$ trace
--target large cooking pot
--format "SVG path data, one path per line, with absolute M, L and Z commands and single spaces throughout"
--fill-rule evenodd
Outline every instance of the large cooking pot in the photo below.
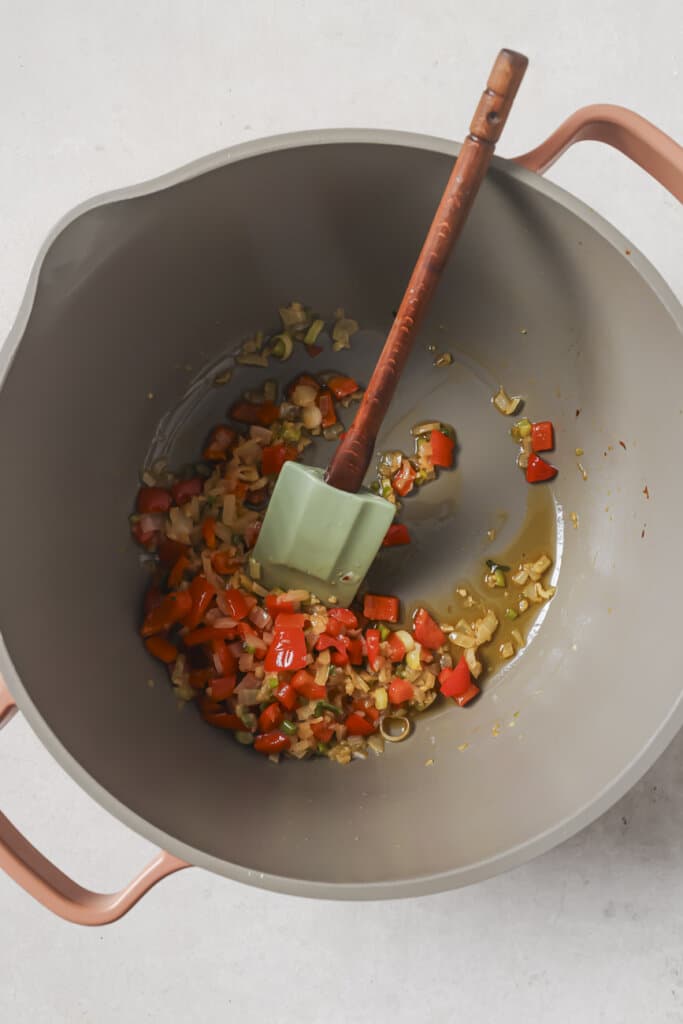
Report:
M 392 132 L 318 131 L 250 143 L 210 157 L 156 181 L 88 202 L 67 217 L 45 243 L 1 359 L 0 454 L 4 480 L 13 482 L 0 511 L 1 720 L 18 707 L 63 767 L 104 807 L 165 850 L 125 892 L 108 897 L 83 890 L 49 863 L 0 815 L 0 865 L 55 912 L 82 923 L 103 923 L 122 915 L 156 880 L 188 863 L 274 890 L 323 898 L 378 898 L 431 892 L 487 878 L 550 848 L 601 814 L 645 772 L 683 723 L 680 679 L 661 640 L 680 631 L 680 583 L 671 559 L 680 523 L 680 482 L 671 468 L 681 440 L 682 308 L 655 271 L 614 228 L 539 174 L 574 140 L 596 138 L 623 150 L 683 200 L 683 150 L 651 125 L 619 107 L 594 107 L 581 110 L 537 150 L 515 161 L 495 160 L 421 337 L 453 352 L 453 366 L 436 368 L 420 343 L 394 403 L 381 444 L 434 413 L 457 426 L 460 466 L 411 505 L 416 542 L 405 556 L 378 567 L 379 580 L 406 598 L 441 599 L 483 555 L 485 530 L 501 512 L 512 535 L 524 521 L 530 490 L 515 467 L 506 424 L 488 402 L 499 381 L 557 426 L 559 475 L 551 491 L 558 592 L 522 655 L 489 681 L 480 700 L 466 711 L 446 706 L 422 718 L 410 740 L 346 769 L 326 761 L 272 765 L 179 709 L 136 634 L 142 576 L 126 523 L 140 465 L 162 450 L 179 462 L 193 455 L 208 426 L 221 417 L 233 393 L 251 385 L 256 371 L 239 372 L 224 390 L 209 387 L 210 370 L 256 326 L 273 326 L 273 311 L 294 296 L 327 312 L 342 304 L 367 330 L 334 364 L 367 379 L 458 147 L 442 140 Z M 588 480 L 576 469 L 575 447 L 583 448 Z

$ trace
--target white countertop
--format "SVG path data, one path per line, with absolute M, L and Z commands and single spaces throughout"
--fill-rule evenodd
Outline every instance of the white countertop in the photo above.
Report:
M 0 339 L 10 329 L 32 261 L 49 228 L 70 207 L 92 194 L 154 176 L 212 150 L 262 135 L 319 126 L 380 126 L 462 138 L 497 47 L 508 44 L 529 54 L 532 63 L 500 147 L 503 156 L 524 151 L 539 142 L 573 109 L 590 102 L 616 102 L 636 110 L 679 139 L 683 138 L 680 0 L 578 0 L 554 5 L 526 0 L 469 5 L 398 0 L 260 3 L 246 0 L 106 4 L 72 0 L 52 5 L 0 3 L 0 224 Z M 601 820 L 559 848 L 509 875 L 447 895 L 380 904 L 323 903 L 269 894 L 192 869 L 163 882 L 122 922 L 106 929 L 80 930 L 51 916 L 0 875 L 1 1020 L 10 1024 L 181 1022 L 379 1022 L 487 1024 L 501 1016 L 517 1022 L 647 1024 L 683 1021 L 683 734 L 679 736 L 643 781 Z M 29 836 L 82 884 L 110 890 L 123 884 L 148 859 L 151 847 L 96 806 L 58 767 L 21 719 L 16 719 L 0 736 L 0 806 Z M 575 147 L 550 174 L 616 224 L 655 265 L 683 298 L 682 207 L 618 153 L 591 143 Z

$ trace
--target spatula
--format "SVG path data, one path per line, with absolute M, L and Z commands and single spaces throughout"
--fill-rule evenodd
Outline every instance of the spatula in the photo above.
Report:
M 349 605 L 382 543 L 395 511 L 392 504 L 361 487 L 374 451 L 377 435 L 412 347 L 420 323 L 454 244 L 461 232 L 488 167 L 529 61 L 523 55 L 503 48 L 498 55 L 424 243 L 399 308 L 351 428 L 340 443 L 326 472 L 291 461 L 285 463 L 276 484 L 252 558 L 252 570 L 266 587 L 309 591 L 327 604 Z

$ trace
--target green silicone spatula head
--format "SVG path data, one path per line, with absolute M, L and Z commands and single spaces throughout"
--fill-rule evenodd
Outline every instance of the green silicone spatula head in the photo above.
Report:
M 461 232 L 485 174 L 527 66 L 527 58 L 512 51 L 502 49 L 497 58 L 424 243 L 398 311 L 354 421 L 338 447 L 326 473 L 291 462 L 285 463 L 275 488 L 252 558 L 252 571 L 266 588 L 305 589 L 327 603 L 349 605 L 380 547 L 394 514 L 394 505 L 360 488 L 374 451 L 377 435 L 415 338 L 419 322 L 426 309 L 454 243 Z

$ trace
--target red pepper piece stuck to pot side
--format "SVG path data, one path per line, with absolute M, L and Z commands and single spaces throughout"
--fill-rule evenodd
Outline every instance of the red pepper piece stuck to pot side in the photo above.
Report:
M 534 452 L 540 452 L 552 450 L 554 447 L 554 431 L 552 421 L 540 421 L 532 424 L 531 431 L 531 436 L 532 448 Z
M 445 468 L 452 468 L 453 464 L 455 443 L 453 439 L 441 431 L 433 430 L 430 435 L 431 457 L 431 462 L 434 467 Z
M 366 594 L 364 598 L 363 613 L 367 619 L 390 622 L 394 623 L 398 621 L 399 613 L 399 601 L 397 597 L 378 595 Z
M 554 478 L 557 474 L 558 470 L 552 465 L 536 454 L 532 454 L 529 459 L 526 471 L 526 478 L 529 483 L 534 483 L 546 481 Z
M 391 547 L 409 544 L 411 540 L 409 532 L 406 526 L 401 523 L 394 523 L 389 528 L 382 543 L 382 547 Z

